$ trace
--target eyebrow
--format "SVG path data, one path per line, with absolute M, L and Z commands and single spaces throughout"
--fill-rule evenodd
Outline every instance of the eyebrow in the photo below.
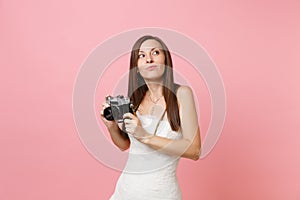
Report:
M 157 47 L 155 47 L 150 50 L 151 51 L 157 48 L 158 49 L 160 48 Z M 145 51 L 139 50 L 139 52 L 143 52 Z

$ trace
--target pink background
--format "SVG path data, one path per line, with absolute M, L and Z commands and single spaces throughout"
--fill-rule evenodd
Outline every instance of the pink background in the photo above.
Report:
M 204 47 L 217 65 L 224 81 L 227 97 L 227 117 L 221 137 L 214 149 L 208 156 L 196 162 L 181 158 L 178 170 L 179 181 L 183 194 L 183 199 L 228 200 L 250 199 L 277 200 L 293 200 L 300 199 L 300 152 L 299 145 L 300 91 L 299 87 L 300 47 L 300 5 L 299 1 L 231 1 L 170 1 L 139 1 L 135 0 L 123 1 L 46 1 L 30 0 L 26 1 L 0 0 L 0 38 L 1 94 L 0 187 L 0 199 L 6 200 L 71 199 L 75 200 L 90 199 L 107 199 L 113 191 L 120 172 L 111 169 L 101 164 L 88 153 L 80 141 L 74 124 L 72 110 L 72 97 L 73 85 L 81 64 L 94 47 L 109 37 L 127 30 L 145 27 L 158 27 L 176 30 L 192 38 Z M 204 137 L 210 118 L 208 96 L 200 90 L 195 90 L 196 95 L 204 100 L 199 100 L 201 132 Z

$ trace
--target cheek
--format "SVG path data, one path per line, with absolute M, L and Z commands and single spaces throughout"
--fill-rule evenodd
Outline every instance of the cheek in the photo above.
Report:
M 163 66 L 160 68 L 160 72 L 163 74 L 165 71 L 165 66 Z
M 140 59 L 137 61 L 137 65 L 138 67 L 143 65 L 144 63 L 142 59 Z
M 156 58 L 156 62 L 162 64 L 166 63 L 165 62 L 165 56 L 160 56 Z

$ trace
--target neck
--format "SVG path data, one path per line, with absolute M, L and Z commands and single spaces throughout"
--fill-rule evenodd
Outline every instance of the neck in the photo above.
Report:
M 153 97 L 155 99 L 156 99 L 160 98 L 163 94 L 163 85 L 162 81 L 160 82 L 146 82 L 147 86 L 149 90 L 150 91 L 148 91 L 152 98 Z

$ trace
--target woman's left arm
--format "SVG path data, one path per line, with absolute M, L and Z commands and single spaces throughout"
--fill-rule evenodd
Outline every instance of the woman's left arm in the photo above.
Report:
M 198 160 L 200 156 L 201 148 L 201 141 L 197 115 L 195 104 L 192 91 L 189 87 L 185 86 L 179 86 L 177 93 L 177 97 L 179 105 L 179 112 L 181 121 L 181 125 L 182 139 L 174 140 L 163 137 L 158 136 L 154 136 L 148 133 L 137 124 L 139 126 L 135 126 L 135 130 L 131 130 L 138 134 L 136 138 L 143 143 L 148 145 L 153 148 L 165 153 L 173 155 L 177 155 L 194 160 Z

